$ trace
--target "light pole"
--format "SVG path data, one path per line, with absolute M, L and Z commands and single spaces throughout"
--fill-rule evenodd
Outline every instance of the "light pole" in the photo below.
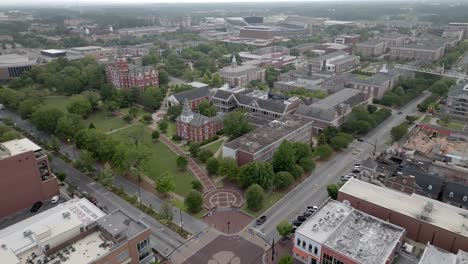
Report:
M 366 143 L 371 145 L 372 147 L 373 145 L 373 156 L 375 156 L 376 152 L 377 140 L 376 138 L 375 143 L 370 142 L 365 140 L 361 138 L 358 138 L 357 141 Z
M 138 184 L 138 189 L 139 201 L 140 209 L 144 208 L 142 206 L 141 191 L 140 189 L 141 177 L 140 173 L 137 171 L 135 165 L 134 167 L 137 174 Z M 128 136 L 134 140 L 135 147 L 136 151 L 138 147 L 138 138 L 136 137 Z

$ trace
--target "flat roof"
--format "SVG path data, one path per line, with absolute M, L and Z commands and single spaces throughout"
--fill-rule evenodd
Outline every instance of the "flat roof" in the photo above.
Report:
M 31 61 L 28 57 L 17 54 L 6 54 L 4 55 L 0 55 L 0 65 L 17 64 L 23 64 L 31 62 Z
M 420 260 L 419 264 L 442 264 L 440 263 L 449 264 L 455 264 L 457 259 L 456 255 L 450 252 L 445 251 L 432 245 L 428 244 Z
M 18 258 L 27 257 L 33 252 L 42 253 L 38 249 L 39 245 L 44 245 L 55 238 L 63 235 L 72 230 L 89 225 L 105 215 L 106 214 L 85 198 L 80 199 L 75 198 L 64 203 L 58 205 L 50 209 L 15 224 L 4 229 L 0 230 L 0 244 L 11 250 Z M 0 259 L 3 259 L 4 255 L 10 254 L 5 251 L 0 250 Z M 31 239 L 33 235 L 36 239 Z M 31 235 L 27 235 L 29 232 Z
M 313 122 L 311 119 L 294 115 L 289 115 L 291 116 L 286 116 L 280 119 L 271 121 L 268 125 L 258 128 L 251 132 L 233 140 L 223 146 L 231 149 L 244 151 L 250 153 L 255 153 L 259 151 L 273 143 L 282 139 L 293 132 Z
M 102 49 L 102 47 L 100 46 L 86 46 L 82 47 L 76 47 L 70 48 L 73 50 L 82 51 L 91 50 L 98 49 Z
M 1 143 L 0 144 L 2 146 L 10 153 L 6 154 L 9 156 L 13 156 L 21 154 L 26 152 L 33 151 L 33 152 L 41 150 L 42 148 L 27 138 L 22 138 L 24 139 L 16 139 Z M 3 157 L 1 156 L 0 156 L 1 159 Z
M 65 50 L 51 49 L 44 49 L 46 50 L 41 50 L 41 52 L 43 52 L 53 54 L 59 54 L 67 52 Z
M 297 233 L 326 246 L 360 263 L 367 264 L 384 264 L 392 253 L 400 239 L 404 236 L 405 230 L 402 228 L 362 212 L 342 203 L 332 200 L 328 200 L 321 208 L 296 230 Z
M 468 210 L 463 209 L 435 200 L 416 194 L 409 195 L 392 189 L 382 187 L 351 178 L 341 188 L 339 192 L 344 193 L 380 206 L 420 220 L 441 228 L 458 234 L 463 236 L 468 237 L 468 229 L 465 228 L 468 226 Z M 421 216 L 429 206 L 433 208 L 428 213 L 428 220 L 421 219 Z

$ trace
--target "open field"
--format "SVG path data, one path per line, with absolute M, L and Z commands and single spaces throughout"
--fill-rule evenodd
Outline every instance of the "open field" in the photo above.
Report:
M 151 136 L 151 130 L 142 124 L 135 124 L 135 125 L 111 134 L 110 135 L 122 143 L 127 144 L 129 148 L 134 148 L 133 141 L 129 136 L 136 136 L 139 140 L 138 149 L 142 151 L 147 151 L 148 153 L 149 159 L 146 165 L 148 169 L 148 176 L 155 180 L 158 176 L 167 171 L 174 177 L 176 186 L 175 193 L 184 196 L 191 190 L 191 182 L 196 179 L 196 178 L 187 171 L 183 172 L 177 168 L 176 163 L 177 156 L 161 142 L 152 143 Z
M 204 146 L 203 147 L 204 149 L 208 149 L 209 150 L 213 153 L 217 153 L 215 152 L 222 146 L 224 141 L 223 140 L 219 140 L 219 141 L 212 143 L 208 144 L 210 145 Z
M 92 122 L 96 128 L 97 129 L 102 131 L 103 132 L 108 132 L 130 125 L 124 121 L 121 116 L 107 116 L 107 114 L 101 111 L 102 112 L 97 112 L 92 114 L 91 116 L 84 120 L 86 126 L 89 126 Z

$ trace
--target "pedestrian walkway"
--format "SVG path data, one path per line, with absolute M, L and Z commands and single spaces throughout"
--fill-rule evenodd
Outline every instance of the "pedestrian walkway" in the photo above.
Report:
M 203 186 L 204 192 L 205 193 L 207 193 L 211 191 L 216 189 L 216 185 L 215 184 L 209 177 L 207 172 L 197 163 L 196 163 L 194 159 L 188 156 L 187 156 L 186 152 L 181 149 L 169 139 L 164 135 L 160 135 L 160 136 L 159 140 L 172 150 L 175 153 L 179 156 L 182 156 L 187 158 L 189 170 L 199 179 Z

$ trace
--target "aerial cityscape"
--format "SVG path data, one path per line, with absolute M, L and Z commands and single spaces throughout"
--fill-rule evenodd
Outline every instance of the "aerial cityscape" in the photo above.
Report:
M 417 1 L 351 0 L 292 1 L 196 0 L 153 1 L 149 0 L 21 0 L 0 2 L 0 264 L 418 264 L 468 264 L 468 1 L 440 0 Z

